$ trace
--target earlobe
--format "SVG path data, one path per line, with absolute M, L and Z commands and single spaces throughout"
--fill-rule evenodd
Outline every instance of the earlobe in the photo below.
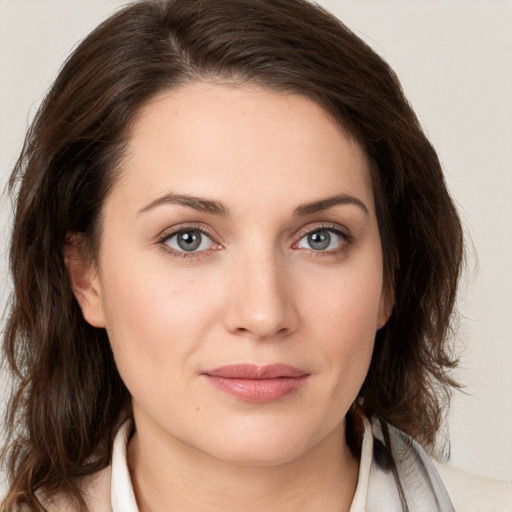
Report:
M 384 283 L 382 289 L 379 306 L 377 321 L 377 330 L 381 329 L 386 324 L 390 317 L 392 313 L 394 305 L 394 288 L 393 284 L 389 278 Z
M 67 234 L 63 249 L 63 256 L 67 272 L 73 293 L 81 308 L 84 319 L 92 326 L 101 328 L 106 327 L 101 288 L 96 265 L 92 258 L 88 257 L 84 248 L 85 244 L 81 234 Z

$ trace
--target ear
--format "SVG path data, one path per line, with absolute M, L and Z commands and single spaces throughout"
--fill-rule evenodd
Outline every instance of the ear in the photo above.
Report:
M 393 280 L 389 278 L 384 278 L 379 305 L 377 320 L 377 330 L 381 329 L 386 324 L 390 317 L 393 310 L 395 298 L 394 291 L 394 284 Z
M 92 258 L 87 254 L 86 245 L 82 235 L 74 233 L 67 235 L 65 241 L 63 249 L 63 255 L 65 264 L 73 293 L 81 308 L 84 319 L 92 326 L 102 328 L 106 326 L 100 282 L 97 270 L 96 264 Z

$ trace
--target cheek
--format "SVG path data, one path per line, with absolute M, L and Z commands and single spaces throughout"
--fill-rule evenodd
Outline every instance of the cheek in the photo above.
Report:
M 309 306 L 304 310 L 308 315 L 311 323 L 315 323 L 317 329 L 326 331 L 324 338 L 331 338 L 337 334 L 355 342 L 374 336 L 376 331 L 379 318 L 382 290 L 382 276 L 378 263 L 376 264 L 342 269 L 338 275 L 327 275 L 317 280 L 315 288 L 310 285 L 306 288 L 314 291 L 307 294 L 302 301 Z
M 102 284 L 104 310 L 107 323 L 107 330 L 118 368 L 130 391 L 135 392 L 132 388 L 138 382 L 153 382 L 154 386 L 161 387 L 168 384 L 170 376 L 190 362 L 189 356 L 195 351 L 204 331 L 209 325 L 208 315 L 212 316 L 212 305 L 215 301 L 213 295 L 217 287 L 212 282 L 207 286 L 202 285 L 200 275 L 191 279 L 189 274 L 182 272 L 170 272 L 168 267 L 138 261 L 127 257 L 119 263 L 104 262 L 104 278 Z
M 309 335 L 319 343 L 318 353 L 323 355 L 323 364 L 329 368 L 331 377 L 343 382 L 345 388 L 357 388 L 356 393 L 365 377 L 370 363 L 379 317 L 379 310 L 381 298 L 382 280 L 379 265 L 367 267 L 365 272 L 348 272 L 339 279 L 333 279 L 324 282 L 323 291 L 308 298 L 307 323 L 309 327 Z

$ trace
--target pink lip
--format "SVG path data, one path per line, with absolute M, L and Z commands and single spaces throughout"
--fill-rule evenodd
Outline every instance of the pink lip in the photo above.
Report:
M 202 373 L 213 386 L 238 398 L 245 401 L 262 403 L 276 401 L 299 390 L 304 384 L 309 375 L 308 373 L 291 366 L 279 363 L 265 366 L 261 366 L 250 364 L 243 364 L 227 365 Z

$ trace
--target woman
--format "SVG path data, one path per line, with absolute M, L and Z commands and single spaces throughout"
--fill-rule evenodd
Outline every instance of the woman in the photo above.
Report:
M 491 503 L 505 511 L 511 486 L 478 481 L 476 495 L 495 495 L 471 504 L 458 490 L 461 480 L 430 460 L 453 381 L 448 373 L 454 365 L 446 339 L 464 250 L 459 219 L 445 186 L 439 162 L 389 67 L 356 36 L 320 8 L 299 0 L 192 0 L 136 3 L 107 20 L 75 50 L 52 87 L 30 131 L 10 183 L 18 195 L 11 248 L 14 295 L 4 339 L 5 352 L 18 381 L 9 408 L 7 457 L 11 483 L 3 509 L 120 511 L 177 510 L 454 510 L 480 510 Z

